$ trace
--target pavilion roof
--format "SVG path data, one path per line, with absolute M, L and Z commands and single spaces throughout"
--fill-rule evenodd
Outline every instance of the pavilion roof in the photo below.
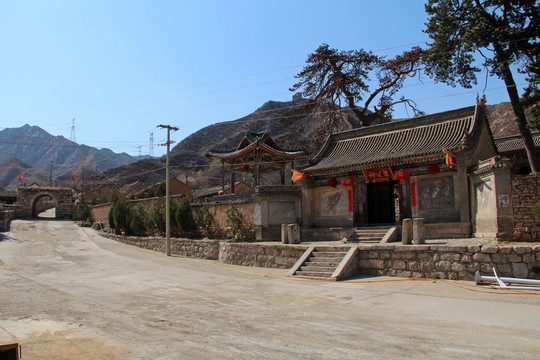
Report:
M 292 160 L 306 156 L 307 152 L 301 149 L 297 150 L 287 150 L 279 148 L 274 142 L 267 132 L 247 132 L 244 138 L 236 149 L 225 151 L 212 151 L 207 154 L 207 156 L 223 160 L 227 162 L 236 163 L 253 160 L 255 151 L 256 149 L 262 151 L 263 161 L 270 161 L 273 159 L 277 159 Z
M 473 106 L 404 120 L 399 120 L 391 122 L 333 134 L 327 140 L 324 146 L 303 171 L 307 175 L 315 176 L 320 175 L 329 175 L 405 164 L 422 161 L 435 161 L 445 158 L 443 148 L 451 152 L 457 152 L 465 149 L 468 145 L 472 136 L 480 129 L 476 106 Z

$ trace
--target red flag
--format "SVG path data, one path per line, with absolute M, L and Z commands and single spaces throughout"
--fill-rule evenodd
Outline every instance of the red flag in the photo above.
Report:
M 23 179 L 23 174 L 21 171 L 18 179 L 20 181 L 24 180 Z
M 292 171 L 292 178 L 293 182 L 296 182 L 301 180 L 304 176 L 305 175 L 297 171 L 293 170 Z
M 451 168 L 452 168 L 454 163 L 453 159 L 453 155 L 447 150 L 443 148 L 442 150 L 446 155 L 446 164 Z

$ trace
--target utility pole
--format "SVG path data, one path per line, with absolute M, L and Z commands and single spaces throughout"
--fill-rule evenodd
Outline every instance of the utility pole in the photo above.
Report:
M 167 125 L 158 125 L 158 127 L 167 129 L 167 142 L 163 145 L 167 145 L 166 162 L 166 255 L 169 256 L 171 255 L 170 230 L 170 206 L 169 185 L 169 162 L 170 144 L 173 143 L 170 139 L 170 134 L 171 130 L 175 131 L 179 130 L 178 128 L 173 126 Z

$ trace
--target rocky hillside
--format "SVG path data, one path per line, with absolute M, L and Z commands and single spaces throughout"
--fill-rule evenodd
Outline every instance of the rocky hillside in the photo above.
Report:
M 99 149 L 75 143 L 61 136 L 54 136 L 37 126 L 25 125 L 19 128 L 6 128 L 0 132 L 0 162 L 5 162 L 14 157 L 31 167 L 45 171 L 48 180 L 51 167 L 51 160 L 53 164 L 52 172 L 54 177 L 74 171 L 83 163 L 90 167 L 100 170 L 117 167 L 135 161 L 133 157 L 125 153 L 118 154 L 108 149 Z M 14 163 L 11 161 L 0 166 L 0 172 L 5 174 L 8 170 L 8 165 Z M 9 183 L 0 182 L 0 187 L 7 187 Z
M 14 157 L 0 163 L 0 184 L 5 188 L 13 188 L 19 186 L 17 185 L 25 184 L 29 185 L 33 183 L 44 184 L 44 185 L 49 184 L 49 174 L 48 174 L 42 170 L 35 168 L 28 164 Z M 22 172 L 23 176 L 23 180 L 19 182 L 19 177 Z

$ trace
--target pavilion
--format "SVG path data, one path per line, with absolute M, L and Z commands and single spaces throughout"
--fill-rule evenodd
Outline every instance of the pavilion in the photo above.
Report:
M 281 185 L 285 185 L 285 174 L 287 165 L 294 169 L 296 160 L 308 156 L 305 150 L 286 150 L 281 148 L 276 145 L 270 136 L 267 131 L 261 132 L 253 132 L 247 131 L 243 139 L 240 143 L 237 148 L 229 151 L 213 151 L 207 154 L 207 156 L 218 159 L 222 162 L 222 189 L 224 192 L 226 187 L 225 180 L 227 166 L 230 174 L 230 193 L 235 194 L 236 171 L 251 173 L 254 175 L 254 187 L 261 185 L 261 174 L 276 171 L 280 171 L 281 177 Z

